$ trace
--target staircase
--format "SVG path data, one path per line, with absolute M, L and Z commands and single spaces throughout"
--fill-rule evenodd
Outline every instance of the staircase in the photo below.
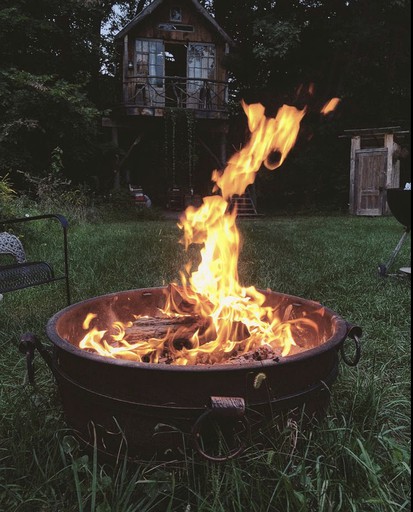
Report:
M 236 195 L 231 198 L 229 209 L 232 211 L 234 207 L 237 207 L 237 217 L 257 217 L 258 215 L 256 208 L 252 199 L 248 193 L 246 193 L 242 195 Z

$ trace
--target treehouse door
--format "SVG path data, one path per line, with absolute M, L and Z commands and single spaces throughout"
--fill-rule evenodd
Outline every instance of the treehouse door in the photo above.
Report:
M 135 70 L 136 81 L 134 93 L 135 103 L 142 105 L 161 107 L 165 106 L 165 84 L 164 78 L 165 72 L 164 68 L 165 56 L 164 42 L 162 40 L 144 39 L 137 39 L 135 50 L 136 55 L 135 64 Z
M 196 109 L 213 109 L 214 93 L 213 88 L 215 84 L 209 82 L 208 80 L 215 81 L 216 77 L 216 50 L 214 44 L 198 43 L 190 43 L 188 46 L 188 84 L 187 88 L 188 92 L 188 107 Z

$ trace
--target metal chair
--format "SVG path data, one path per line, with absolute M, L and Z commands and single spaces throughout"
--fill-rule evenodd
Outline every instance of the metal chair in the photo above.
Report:
M 0 295 L 6 293 L 34 286 L 46 284 L 64 279 L 65 283 L 67 304 L 69 305 L 71 300 L 70 296 L 67 234 L 68 222 L 64 216 L 57 214 L 47 214 L 29 217 L 0 220 L 0 255 L 12 257 L 13 263 L 2 264 L 0 260 Z M 64 270 L 56 276 L 54 270 L 50 262 L 42 261 L 27 261 L 25 249 L 19 238 L 10 232 L 13 226 L 20 223 L 25 223 L 35 221 L 42 221 L 48 219 L 54 219 L 58 221 L 62 229 L 62 244 L 63 254 L 62 254 Z

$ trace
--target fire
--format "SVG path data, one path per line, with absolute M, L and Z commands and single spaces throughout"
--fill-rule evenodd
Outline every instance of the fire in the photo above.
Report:
M 325 104 L 321 111 L 324 115 L 326 115 L 331 112 L 334 111 L 338 104 L 339 104 L 340 100 L 339 98 L 332 98 Z
M 212 178 L 216 194 L 205 198 L 200 208 L 188 207 L 180 218 L 179 226 L 183 232 L 182 242 L 187 250 L 192 244 L 200 244 L 201 262 L 197 265 L 191 261 L 181 273 L 181 286 L 171 285 L 165 308 L 159 312 L 159 321 L 167 326 L 183 320 L 189 316 L 198 320 L 193 324 L 184 323 L 173 327 L 167 327 L 163 335 L 133 340 L 128 334 L 128 330 L 133 324 L 133 318 L 128 325 L 115 322 L 110 329 L 100 330 L 96 327 L 89 328 L 95 317 L 91 313 L 84 321 L 84 329 L 88 331 L 79 344 L 80 348 L 94 351 L 101 355 L 115 358 L 119 357 L 138 361 L 161 362 L 169 357 L 171 363 L 180 365 L 223 362 L 237 354 L 242 354 L 265 348 L 286 357 L 296 344 L 294 337 L 309 329 L 317 330 L 317 323 L 309 318 L 291 319 L 284 314 L 281 319 L 277 310 L 265 305 L 265 296 L 252 286 L 246 288 L 240 284 L 238 274 L 238 261 L 240 249 L 240 235 L 236 223 L 237 209 L 230 210 L 229 205 L 232 196 L 244 194 L 247 187 L 254 182 L 256 174 L 263 164 L 271 171 L 281 166 L 296 141 L 302 120 L 307 110 L 285 105 L 280 108 L 275 118 L 267 118 L 262 104 L 243 105 L 251 134 L 248 144 L 230 159 L 224 171 L 213 171 Z M 328 112 L 332 105 L 325 105 L 323 113 Z M 145 320 L 141 317 L 134 317 L 139 323 Z M 280 158 L 273 162 L 274 153 Z

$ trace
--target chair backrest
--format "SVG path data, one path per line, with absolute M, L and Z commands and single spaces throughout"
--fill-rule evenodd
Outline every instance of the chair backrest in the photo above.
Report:
M 4 254 L 11 255 L 15 259 L 17 263 L 22 263 L 26 262 L 26 257 L 24 249 L 22 244 L 18 237 L 7 232 L 0 232 L 0 254 Z

